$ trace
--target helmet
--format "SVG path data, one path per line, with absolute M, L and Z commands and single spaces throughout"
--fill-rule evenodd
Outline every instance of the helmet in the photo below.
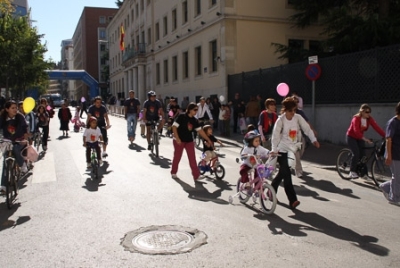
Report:
M 244 136 L 244 140 L 247 146 L 252 146 L 252 141 L 253 143 L 254 138 L 262 136 L 260 134 L 255 131 L 251 131 L 245 134 L 247 135 Z
M 156 93 L 154 91 L 150 91 L 147 93 L 148 97 L 155 96 L 156 96 Z
M 92 121 L 96 121 L 97 123 L 97 118 L 93 116 L 92 115 L 89 119 L 89 125 Z

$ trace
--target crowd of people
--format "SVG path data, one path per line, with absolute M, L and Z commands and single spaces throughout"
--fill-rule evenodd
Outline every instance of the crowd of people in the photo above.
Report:
M 279 171 L 271 184 L 276 192 L 282 180 L 290 208 L 296 208 L 299 204 L 292 182 L 291 168 L 293 168 L 297 177 L 302 177 L 303 172 L 300 160 L 305 148 L 305 135 L 318 149 L 317 133 L 302 109 L 304 100 L 294 92 L 283 100 L 281 112 L 277 112 L 275 99 L 269 98 L 263 101 L 260 96 L 250 98 L 247 105 L 236 92 L 233 100 L 227 103 L 222 103 L 216 98 L 212 99 L 201 97 L 198 103 L 190 102 L 186 96 L 179 105 L 174 97 L 169 98 L 169 103 L 165 105 L 161 97 L 157 98 L 155 91 L 149 91 L 142 109 L 140 101 L 136 98 L 134 91 L 129 91 L 129 97 L 123 102 L 127 127 L 127 138 L 131 144 L 135 141 L 137 122 L 141 123 L 141 136 L 147 139 L 148 149 L 151 150 L 150 126 L 158 121 L 158 131 L 162 134 L 164 124 L 167 123 L 167 135 L 173 138 L 174 153 L 171 171 L 172 178 L 177 179 L 178 166 L 184 150 L 186 151 L 194 180 L 198 182 L 201 178 L 195 157 L 194 133 L 200 134 L 209 158 L 213 156 L 214 142 L 221 142 L 213 136 L 213 129 L 218 130 L 220 136 L 230 136 L 231 116 L 233 120 L 233 133 L 243 132 L 246 146 L 244 151 L 256 150 L 260 153 L 270 153 L 278 156 Z M 354 179 L 358 177 L 356 170 L 357 163 L 364 155 L 364 144 L 372 142 L 363 135 L 370 125 L 381 136 L 386 139 L 385 161 L 392 171 L 392 180 L 380 186 L 386 198 L 393 204 L 400 204 L 400 146 L 400 102 L 396 107 L 396 114 L 388 123 L 385 132 L 371 116 L 372 108 L 367 104 L 361 105 L 358 113 L 353 116 L 346 135 L 346 141 L 353 154 L 349 178 Z M 89 168 L 89 153 L 92 146 L 99 146 L 98 156 L 101 163 L 101 157 L 107 157 L 107 146 L 108 142 L 107 129 L 111 127 L 107 109 L 100 97 L 94 98 L 91 106 L 82 96 L 81 107 L 77 108 L 73 119 L 67 99 L 57 113 L 63 137 L 68 135 L 70 121 L 79 122 L 87 126 L 83 136 L 83 143 L 86 148 L 86 156 Z M 47 150 L 49 135 L 49 124 L 54 115 L 54 109 L 42 98 L 36 108 L 25 114 L 22 103 L 7 101 L 0 116 L 0 127 L 4 137 L 13 141 L 28 139 L 39 129 L 43 131 L 42 145 L 43 151 Z M 23 172 L 27 172 L 26 163 L 21 155 L 23 145 L 16 144 L 14 148 L 18 164 Z M 249 166 L 245 159 L 240 169 L 243 183 L 248 181 L 246 174 Z M 290 148 L 294 146 L 299 146 L 294 152 L 296 159 L 291 159 Z M 86 124 L 81 122 L 83 111 L 87 113 Z M 102 144 L 102 154 L 100 158 L 100 140 Z M 209 122 L 205 127 L 201 122 Z

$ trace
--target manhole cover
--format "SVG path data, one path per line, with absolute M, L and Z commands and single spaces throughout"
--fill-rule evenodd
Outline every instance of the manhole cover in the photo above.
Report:
M 166 226 L 153 226 L 141 228 L 126 234 L 121 243 L 125 248 L 125 250 L 147 254 L 176 254 L 188 252 L 202 245 L 207 243 L 207 234 L 196 229 L 180 226 L 168 225 Z

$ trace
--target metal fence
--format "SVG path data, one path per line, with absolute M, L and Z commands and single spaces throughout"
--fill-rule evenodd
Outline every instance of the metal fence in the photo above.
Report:
M 378 48 L 371 50 L 319 59 L 319 64 L 322 70 L 322 75 L 316 82 L 316 104 L 368 103 L 396 103 L 400 101 L 400 44 L 394 46 Z M 291 92 L 296 90 L 298 95 L 302 96 L 304 103 L 311 104 L 312 96 L 311 88 L 313 84 L 305 77 L 305 72 L 308 62 L 283 65 L 282 66 L 231 75 L 228 76 L 228 99 L 232 100 L 237 91 L 246 102 L 250 97 L 259 94 L 265 99 L 270 97 L 279 101 L 283 99 L 276 93 L 276 86 L 280 83 L 284 82 L 288 84 Z

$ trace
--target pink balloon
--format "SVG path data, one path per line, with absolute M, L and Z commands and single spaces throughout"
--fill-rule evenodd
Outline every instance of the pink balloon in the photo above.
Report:
M 288 95 L 289 91 L 289 86 L 285 83 L 282 83 L 278 84 L 277 88 L 277 92 L 280 96 L 284 97 Z

